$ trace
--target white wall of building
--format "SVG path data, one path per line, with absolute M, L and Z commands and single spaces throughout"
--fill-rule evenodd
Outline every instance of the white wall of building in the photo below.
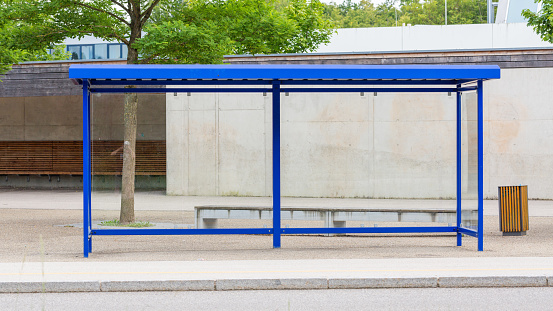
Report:
M 378 28 L 360 28 L 338 29 L 336 34 L 331 38 L 331 42 L 325 46 L 321 46 L 316 52 L 321 53 L 348 52 L 382 52 L 391 51 L 398 52 L 407 51 L 452 50 L 489 49 L 505 49 L 547 47 L 553 47 L 551 43 L 543 42 L 538 35 L 534 33 L 533 29 L 524 23 L 499 23 L 497 24 L 450 25 L 424 25 Z

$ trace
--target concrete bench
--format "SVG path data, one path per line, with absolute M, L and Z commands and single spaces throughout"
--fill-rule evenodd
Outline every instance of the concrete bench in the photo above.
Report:
M 320 221 L 324 221 L 324 226 L 328 228 L 337 227 L 346 227 L 346 221 L 352 221 L 395 222 L 432 222 L 454 224 L 456 223 L 456 211 L 452 209 L 406 209 L 396 208 L 392 209 L 348 208 L 316 207 L 281 207 L 281 220 L 298 220 L 305 221 L 309 220 Z M 208 229 L 217 228 L 217 223 L 218 219 L 241 219 L 272 220 L 272 207 L 264 206 L 234 206 L 207 205 L 194 207 L 195 215 L 195 227 L 201 229 L 203 228 Z M 477 210 L 463 210 L 462 219 L 470 219 L 475 222 L 477 218 Z M 465 224 L 466 227 L 475 225 L 475 223 Z

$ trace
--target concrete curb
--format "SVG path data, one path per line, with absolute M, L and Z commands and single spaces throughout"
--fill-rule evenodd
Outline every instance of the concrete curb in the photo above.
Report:
M 553 276 L 489 276 L 487 277 L 434 277 L 412 278 L 330 278 L 266 279 L 231 279 L 209 280 L 176 280 L 154 281 L 96 281 L 74 282 L 0 282 L 0 293 L 54 293 L 77 292 L 122 292 L 145 291 L 219 291 L 242 290 L 303 290 L 326 289 L 366 289 L 389 288 L 460 288 L 483 287 L 553 287 Z

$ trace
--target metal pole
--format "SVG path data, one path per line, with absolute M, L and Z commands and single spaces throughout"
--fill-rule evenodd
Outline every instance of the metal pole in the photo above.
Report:
M 273 164 L 273 248 L 281 248 L 281 189 L 280 166 L 280 81 L 274 79 L 272 87 L 272 142 L 273 158 L 272 156 Z
M 445 0 L 445 25 L 447 25 L 447 0 Z
M 90 154 L 91 156 L 90 147 L 90 99 L 89 84 L 87 79 L 83 79 L 83 124 L 83 225 L 84 257 L 86 258 L 91 250 L 91 243 L 90 234 L 91 228 L 90 224 L 91 212 L 91 164 Z
M 478 251 L 483 251 L 483 186 L 483 119 L 483 81 L 478 79 L 477 88 L 478 104 L 477 108 L 478 136 Z
M 458 230 L 461 226 L 462 218 L 461 220 L 462 212 L 462 203 L 461 199 L 462 191 L 461 193 L 462 185 L 462 181 L 461 158 L 461 98 L 461 92 L 457 92 L 456 103 L 457 116 L 456 119 L 456 131 L 457 153 L 456 157 L 457 161 L 457 209 L 456 217 L 457 215 L 456 224 Z M 457 232 L 457 246 L 462 246 L 462 234 L 459 232 Z M 461 88 L 461 84 L 456 87 Z
M 492 19 L 493 9 L 492 0 L 487 0 L 487 23 L 493 23 Z

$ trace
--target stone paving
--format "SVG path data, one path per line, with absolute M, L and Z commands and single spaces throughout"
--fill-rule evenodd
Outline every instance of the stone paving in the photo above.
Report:
M 503 237 L 498 229 L 497 201 L 485 201 L 484 236 L 484 252 L 476 252 L 476 238 L 464 237 L 462 247 L 455 246 L 455 236 L 450 234 L 374 234 L 339 236 L 283 236 L 281 249 L 272 249 L 272 236 L 98 236 L 93 238 L 93 251 L 86 260 L 82 255 L 82 229 L 68 225 L 82 222 L 81 193 L 73 191 L 5 191 L 0 188 L 0 291 L 7 292 L 39 291 L 76 291 L 86 287 L 90 290 L 183 290 L 202 280 L 208 279 L 206 290 L 236 289 L 333 288 L 347 284 L 356 288 L 378 287 L 433 286 L 524 286 L 551 286 L 553 255 L 553 201 L 529 201 L 530 229 L 525 237 Z M 164 197 L 159 193 L 138 193 L 137 199 L 153 203 L 149 208 L 137 208 L 137 217 L 159 224 L 193 224 L 193 206 L 209 202 L 214 205 L 219 202 L 258 205 L 260 201 L 266 202 L 267 198 L 166 197 L 175 205 L 160 204 Z M 345 206 L 364 205 L 366 201 L 351 199 L 289 199 L 290 204 L 314 205 L 330 203 Z M 118 217 L 118 210 L 109 205 L 93 210 L 94 221 L 110 220 Z M 424 207 L 441 202 L 437 200 L 378 200 L 371 203 L 396 205 L 402 203 Z M 105 201 L 113 201 L 114 194 L 104 194 Z M 222 224 L 231 227 L 238 223 Z

